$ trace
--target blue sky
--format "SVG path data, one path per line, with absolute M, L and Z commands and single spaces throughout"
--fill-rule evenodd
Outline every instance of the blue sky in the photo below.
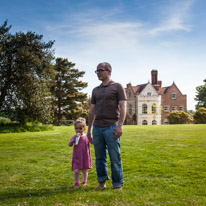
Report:
M 113 80 L 121 83 L 125 88 L 127 83 L 132 83 L 133 86 L 151 81 L 151 70 L 154 69 L 158 70 L 158 79 L 162 81 L 163 86 L 170 86 L 174 81 L 183 94 L 187 94 L 188 108 L 194 110 L 196 102 L 194 100 L 197 86 L 202 85 L 206 75 L 206 0 L 85 0 L 17 0 L 0 0 L 0 25 L 8 18 L 8 24 L 12 26 L 11 33 L 22 31 L 23 32 L 32 31 L 44 36 L 44 41 L 54 40 L 55 57 L 67 58 L 71 62 L 76 63 L 76 68 L 86 72 L 82 80 L 88 83 L 88 88 L 83 91 L 90 95 L 93 88 L 100 83 L 94 72 L 98 63 L 105 61 L 111 63 L 113 69 L 112 76 Z

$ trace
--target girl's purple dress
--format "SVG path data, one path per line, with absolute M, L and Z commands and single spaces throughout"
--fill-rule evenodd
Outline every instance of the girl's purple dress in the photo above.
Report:
M 84 134 L 80 137 L 78 145 L 75 145 L 75 136 L 72 137 L 69 143 L 69 146 L 73 146 L 74 143 L 73 153 L 72 162 L 72 168 L 73 170 L 77 169 L 81 170 L 86 169 L 90 169 L 92 168 L 92 164 L 90 148 L 90 143 L 93 144 L 93 141 L 88 139 L 87 135 L 85 134 Z

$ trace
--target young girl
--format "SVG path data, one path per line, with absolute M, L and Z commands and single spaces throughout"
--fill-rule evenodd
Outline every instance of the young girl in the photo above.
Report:
M 75 126 L 76 135 L 74 135 L 71 139 L 69 143 L 69 146 L 73 146 L 74 145 L 73 151 L 72 164 L 72 168 L 74 171 L 75 183 L 73 187 L 77 187 L 80 186 L 79 177 L 80 170 L 82 170 L 83 177 L 82 186 L 86 186 L 87 184 L 87 180 L 88 174 L 87 169 L 91 169 L 92 168 L 92 164 L 90 148 L 90 144 L 93 144 L 93 141 L 88 139 L 87 135 L 83 133 L 86 129 L 86 120 L 83 118 L 79 118 L 75 121 L 74 128 Z M 78 140 L 79 138 L 79 142 Z

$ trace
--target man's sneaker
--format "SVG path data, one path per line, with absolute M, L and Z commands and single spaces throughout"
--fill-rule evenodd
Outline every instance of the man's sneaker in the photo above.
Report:
M 117 190 L 122 190 L 122 187 L 115 187 L 112 189 Z
M 106 188 L 106 182 L 100 182 L 102 183 L 98 183 L 100 184 L 95 188 L 96 190 L 104 188 Z

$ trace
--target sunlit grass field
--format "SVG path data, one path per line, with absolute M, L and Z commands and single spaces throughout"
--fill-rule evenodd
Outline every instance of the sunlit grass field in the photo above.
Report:
M 40 206 L 49 206 L 78 205 L 93 206 L 138 205 L 142 206 L 155 205 L 160 206 L 197 205 L 202 206 L 206 205 L 206 125 L 162 125 L 160 126 L 124 126 L 124 132 L 121 138 L 121 149 L 125 183 L 122 191 L 112 189 L 111 180 L 107 181 L 107 189 L 98 191 L 94 190 L 97 185 L 95 166 L 94 148 L 91 145 L 91 150 L 93 162 L 93 169 L 89 171 L 88 186 L 73 189 L 74 179 L 73 171 L 71 170 L 72 148 L 67 145 L 74 132 L 73 126 L 55 127 L 53 131 L 0 134 L 0 206 L 19 206 L 31 205 Z

